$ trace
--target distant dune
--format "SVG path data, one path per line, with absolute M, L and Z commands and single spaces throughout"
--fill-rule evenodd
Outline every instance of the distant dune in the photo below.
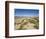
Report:
M 13 16 L 16 18 L 39 18 L 39 16 L 31 16 L 33 17 L 29 16 Z

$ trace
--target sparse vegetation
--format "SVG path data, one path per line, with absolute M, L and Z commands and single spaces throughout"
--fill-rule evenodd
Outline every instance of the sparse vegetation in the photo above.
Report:
M 39 29 L 39 17 L 20 17 L 16 16 L 15 19 L 15 29 L 18 30 L 22 30 L 33 29 Z

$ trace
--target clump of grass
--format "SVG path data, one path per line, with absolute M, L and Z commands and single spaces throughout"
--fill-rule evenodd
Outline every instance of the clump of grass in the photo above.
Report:
M 39 29 L 39 23 L 36 23 L 34 26 L 34 28 Z

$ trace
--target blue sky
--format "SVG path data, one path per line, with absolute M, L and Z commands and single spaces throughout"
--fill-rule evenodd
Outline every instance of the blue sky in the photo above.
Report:
M 37 9 L 15 9 L 14 12 L 15 10 L 15 14 L 13 15 L 18 16 L 39 16 L 39 10 Z

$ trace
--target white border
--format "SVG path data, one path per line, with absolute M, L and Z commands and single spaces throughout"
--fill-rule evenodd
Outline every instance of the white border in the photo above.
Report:
M 22 4 L 14 3 L 10 3 L 9 6 L 9 35 L 11 36 L 15 36 L 28 35 L 36 35 L 43 34 L 43 5 L 39 5 L 29 4 Z M 15 8 L 26 9 L 39 9 L 39 27 L 40 25 L 39 30 L 15 30 L 14 32 L 14 9 L 17 9 Z

